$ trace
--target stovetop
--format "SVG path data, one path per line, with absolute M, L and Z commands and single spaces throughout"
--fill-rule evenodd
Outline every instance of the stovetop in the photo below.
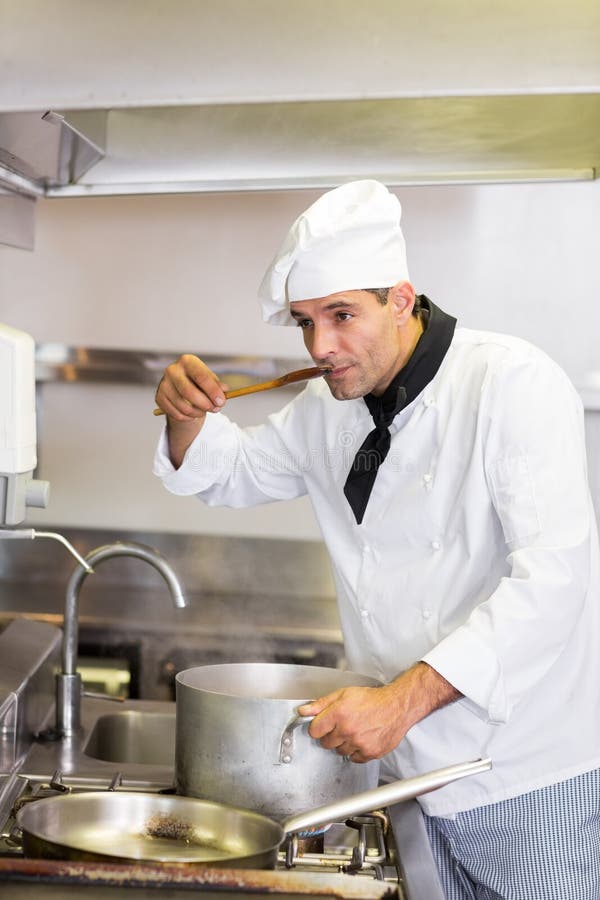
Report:
M 361 900 L 377 900 L 387 897 L 403 900 L 402 880 L 396 847 L 386 813 L 381 811 L 330 824 L 322 834 L 305 839 L 292 835 L 283 845 L 274 871 L 232 870 L 190 866 L 171 866 L 159 863 L 150 864 L 66 863 L 25 859 L 15 816 L 24 803 L 43 802 L 43 798 L 65 792 L 132 789 L 117 771 L 110 779 L 72 777 L 56 772 L 50 776 L 15 775 L 4 793 L 5 802 L 0 810 L 0 879 L 10 878 L 12 873 L 20 879 L 30 873 L 32 878 L 64 883 L 75 876 L 79 883 L 89 883 L 92 867 L 95 879 L 114 881 L 115 876 L 125 879 L 130 887 L 138 876 L 144 885 L 172 884 L 172 870 L 176 870 L 178 884 L 183 879 L 196 889 L 231 890 L 233 882 L 237 893 L 333 895 Z M 134 789 L 146 792 L 173 793 L 169 785 L 137 782 Z

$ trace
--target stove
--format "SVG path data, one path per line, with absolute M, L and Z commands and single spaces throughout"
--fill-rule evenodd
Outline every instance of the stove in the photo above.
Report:
M 387 812 L 380 811 L 329 824 L 321 832 L 289 837 L 280 850 L 275 870 L 249 870 L 155 863 L 138 863 L 82 862 L 30 859 L 24 857 L 15 816 L 24 803 L 42 802 L 45 797 L 66 792 L 114 790 L 172 793 L 170 785 L 147 782 L 128 782 L 116 771 L 110 779 L 73 777 L 56 772 L 50 776 L 14 774 L 4 786 L 0 808 L 0 882 L 10 881 L 22 883 L 28 880 L 53 884 L 91 884 L 95 886 L 160 887 L 201 890 L 211 893 L 226 891 L 238 894 L 331 896 L 353 900 L 405 900 L 398 856 Z

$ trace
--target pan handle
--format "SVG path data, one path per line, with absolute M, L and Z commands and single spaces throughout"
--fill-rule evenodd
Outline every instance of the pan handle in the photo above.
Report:
M 372 810 L 399 802 L 413 799 L 418 796 L 438 789 L 461 778 L 482 773 L 492 768 L 492 759 L 486 758 L 453 765 L 410 778 L 397 781 L 355 795 L 287 818 L 281 824 L 286 833 L 300 831 L 368 812 Z
M 283 764 L 289 764 L 293 761 L 294 749 L 294 735 L 295 729 L 302 725 L 312 722 L 315 716 L 302 716 L 298 715 L 288 723 L 282 735 L 280 745 L 279 762 Z

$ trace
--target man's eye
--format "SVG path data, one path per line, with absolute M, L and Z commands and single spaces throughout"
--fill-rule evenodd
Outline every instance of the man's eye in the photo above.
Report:
M 312 324 L 311 320 L 307 319 L 297 319 L 296 322 L 298 327 L 304 329 L 308 327 Z
M 337 314 L 337 318 L 341 321 L 346 321 L 352 318 L 351 314 L 347 312 L 338 312 Z

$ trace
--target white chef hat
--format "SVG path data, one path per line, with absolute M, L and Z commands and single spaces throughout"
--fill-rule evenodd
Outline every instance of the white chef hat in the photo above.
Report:
M 360 180 L 345 184 L 324 194 L 295 221 L 265 274 L 259 289 L 259 296 L 265 321 L 271 324 L 295 325 L 289 311 L 289 302 L 321 297 L 341 291 L 392 286 L 402 280 L 409 280 L 404 239 L 400 226 L 401 208 L 399 200 L 381 183 L 375 180 Z

